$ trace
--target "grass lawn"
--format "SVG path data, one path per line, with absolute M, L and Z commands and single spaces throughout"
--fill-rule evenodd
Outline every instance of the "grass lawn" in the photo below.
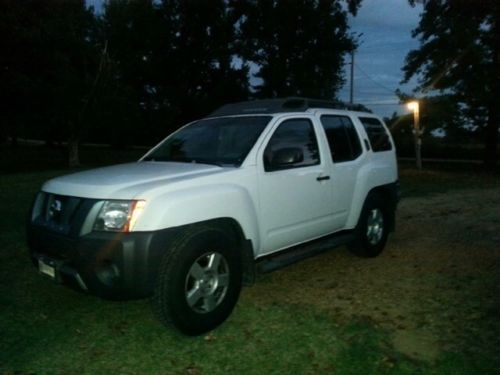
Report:
M 324 307 L 320 301 L 305 304 L 298 298 L 269 300 L 265 293 L 288 289 L 289 283 L 280 283 L 283 273 L 279 272 L 260 276 L 256 286 L 244 289 L 235 311 L 227 322 L 211 334 L 196 338 L 182 336 L 174 330 L 161 326 L 152 314 L 147 300 L 120 302 L 105 301 L 56 285 L 40 276 L 29 261 L 25 238 L 25 220 L 33 196 L 44 180 L 68 171 L 51 170 L 46 172 L 1 175 L 0 182 L 1 215 L 0 250 L 0 373 L 15 374 L 131 373 L 180 374 L 268 374 L 376 374 L 380 373 L 409 374 L 456 374 L 495 373 L 499 368 L 499 361 L 488 352 L 465 355 L 456 351 L 443 350 L 431 361 L 412 357 L 397 350 L 391 343 L 389 331 L 372 320 L 358 316 L 351 319 L 339 319 L 336 313 Z M 499 176 L 468 173 L 443 172 L 436 170 L 419 173 L 404 167 L 400 173 L 405 196 L 423 196 L 452 189 L 498 186 Z M 315 275 L 311 275 L 308 283 L 315 284 Z M 301 270 L 299 263 L 294 270 Z

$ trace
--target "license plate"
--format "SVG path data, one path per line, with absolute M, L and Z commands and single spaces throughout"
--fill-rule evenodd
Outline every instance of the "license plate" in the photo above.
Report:
M 55 268 L 52 266 L 43 262 L 44 261 L 40 260 L 38 262 L 39 268 L 39 272 L 50 277 L 54 279 L 55 277 Z

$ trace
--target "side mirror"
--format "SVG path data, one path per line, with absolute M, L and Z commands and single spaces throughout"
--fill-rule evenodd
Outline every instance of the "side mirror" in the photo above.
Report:
M 294 164 L 302 162 L 304 158 L 303 152 L 301 148 L 293 147 L 288 147 L 282 148 L 274 152 L 272 157 L 271 164 L 271 169 L 274 170 L 285 168 Z

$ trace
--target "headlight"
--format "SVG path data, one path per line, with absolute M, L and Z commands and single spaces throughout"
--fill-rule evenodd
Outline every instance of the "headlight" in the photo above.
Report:
M 96 219 L 94 226 L 94 230 L 105 231 L 127 232 L 132 230 L 140 214 L 143 210 L 145 205 L 145 201 L 122 201 L 114 200 L 112 201 L 105 201 Z

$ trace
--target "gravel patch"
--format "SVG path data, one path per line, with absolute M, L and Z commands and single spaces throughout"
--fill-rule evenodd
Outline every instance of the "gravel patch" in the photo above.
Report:
M 362 259 L 350 254 L 346 248 L 340 248 L 273 273 L 259 276 L 258 284 L 244 291 L 258 302 L 299 305 L 312 305 L 331 314 L 341 323 L 357 318 L 367 319 L 390 332 L 395 349 L 413 358 L 431 361 L 444 351 L 452 351 L 466 354 L 472 352 L 490 353 L 500 346 L 500 189 L 466 190 L 429 196 L 403 199 L 398 207 L 396 232 L 391 235 L 384 253 L 374 259 Z

